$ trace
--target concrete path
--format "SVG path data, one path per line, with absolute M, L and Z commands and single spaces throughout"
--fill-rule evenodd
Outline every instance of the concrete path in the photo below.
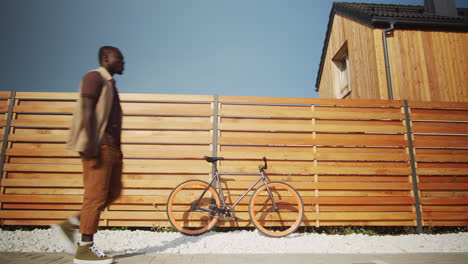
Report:
M 468 264 L 468 252 L 466 253 L 418 253 L 396 254 L 273 254 L 269 255 L 255 254 L 234 255 L 222 254 L 179 255 L 177 254 L 135 254 L 113 255 L 114 259 L 114 263 L 123 264 L 179 264 L 183 263 L 204 264 L 259 264 L 263 263 L 274 264 L 371 264 Z M 73 256 L 62 253 L 22 253 L 0 252 L 0 264 L 69 264 L 73 263 Z

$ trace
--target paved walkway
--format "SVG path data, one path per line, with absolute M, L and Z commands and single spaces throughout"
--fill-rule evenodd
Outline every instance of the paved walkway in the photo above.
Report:
M 123 264 L 178 264 L 182 263 L 205 264 L 237 264 L 241 263 L 250 264 L 260 264 L 264 263 L 273 264 L 365 264 L 464 264 L 468 263 L 468 253 L 408 253 L 406 254 L 273 254 L 269 255 L 255 254 L 234 255 L 220 254 L 187 255 L 167 254 L 136 254 L 114 255 L 114 263 Z M 0 264 L 69 264 L 73 263 L 73 258 L 71 255 L 62 253 L 22 253 L 0 252 Z

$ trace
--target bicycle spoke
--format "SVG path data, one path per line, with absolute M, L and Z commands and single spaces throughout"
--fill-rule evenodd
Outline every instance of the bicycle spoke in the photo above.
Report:
M 280 237 L 285 236 L 295 231 L 301 225 L 303 214 L 303 205 L 302 200 L 296 190 L 284 183 L 273 182 L 268 184 L 272 197 L 271 197 L 267 190 L 266 186 L 261 186 L 253 195 L 249 207 L 249 211 L 252 222 L 263 234 L 273 237 Z M 274 200 L 277 208 L 274 207 L 273 199 Z
M 217 192 L 212 188 L 208 187 L 208 183 L 196 180 L 192 180 L 183 183 L 176 187 L 169 197 L 167 205 L 167 211 L 169 220 L 174 227 L 181 232 L 190 235 L 198 235 L 208 231 L 214 227 L 218 220 L 218 213 L 214 209 L 219 207 L 220 201 Z

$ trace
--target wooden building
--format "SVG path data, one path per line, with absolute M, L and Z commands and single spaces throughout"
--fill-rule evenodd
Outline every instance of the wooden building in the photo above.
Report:
M 426 0 L 423 6 L 394 5 L 334 2 L 331 12 L 316 83 L 316 88 L 321 98 L 377 99 L 468 102 L 468 8 L 455 8 L 455 0 L 436 1 Z

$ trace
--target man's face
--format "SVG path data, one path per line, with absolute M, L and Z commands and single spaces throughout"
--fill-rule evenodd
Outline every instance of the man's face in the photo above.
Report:
M 106 65 L 107 63 L 107 69 L 113 74 L 117 74 L 122 75 L 124 70 L 124 66 L 125 62 L 124 63 L 124 58 L 120 51 L 116 50 L 118 51 L 108 53 L 107 56 Z

